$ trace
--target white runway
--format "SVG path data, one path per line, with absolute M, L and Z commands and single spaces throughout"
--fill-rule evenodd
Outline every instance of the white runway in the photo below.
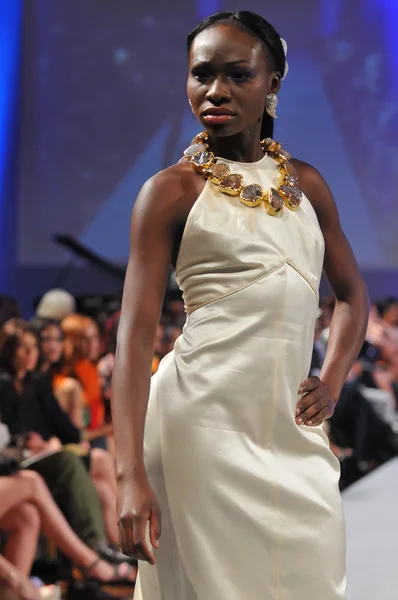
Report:
M 346 518 L 347 532 L 347 554 L 348 588 L 347 600 L 398 600 L 398 459 L 395 459 L 343 492 L 343 499 Z

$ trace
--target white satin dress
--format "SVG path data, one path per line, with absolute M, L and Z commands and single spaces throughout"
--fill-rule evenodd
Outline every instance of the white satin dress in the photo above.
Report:
M 186 302 L 187 322 L 174 350 L 164 358 L 152 382 L 145 433 L 145 458 L 150 481 L 161 505 L 163 529 L 155 568 L 141 562 L 135 598 L 146 600 L 340 600 L 345 598 L 345 531 L 338 483 L 339 463 L 331 451 L 322 427 L 298 426 L 294 420 L 299 386 L 309 373 L 325 244 L 315 213 L 305 196 L 298 210 L 274 217 L 267 214 L 263 206 L 248 208 L 207 181 L 187 220 L 175 272 Z M 256 163 L 229 162 L 231 171 L 243 174 L 245 184 L 260 183 L 266 190 L 278 184 L 278 170 L 274 160 L 266 155 Z

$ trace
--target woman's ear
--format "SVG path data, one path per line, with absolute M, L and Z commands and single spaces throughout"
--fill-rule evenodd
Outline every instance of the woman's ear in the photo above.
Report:
M 281 86 L 281 77 L 280 73 L 275 73 L 271 75 L 271 79 L 270 83 L 269 92 L 270 93 L 278 94 L 279 91 Z

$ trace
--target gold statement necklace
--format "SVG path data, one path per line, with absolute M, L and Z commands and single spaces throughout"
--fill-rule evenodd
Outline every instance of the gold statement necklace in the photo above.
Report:
M 267 192 L 258 183 L 253 183 L 246 186 L 243 183 L 243 176 L 238 173 L 231 173 L 229 165 L 219 160 L 209 149 L 208 141 L 209 137 L 207 132 L 202 132 L 193 138 L 190 146 L 185 150 L 184 155 L 189 161 L 192 168 L 219 188 L 221 192 L 233 196 L 238 196 L 241 203 L 249 207 L 256 207 L 263 203 L 268 214 L 275 216 L 281 213 L 285 206 L 292 211 L 298 208 L 302 199 L 302 192 L 298 186 L 298 177 L 295 167 L 288 161 L 292 158 L 287 152 L 283 150 L 281 144 L 270 138 L 265 139 L 260 142 L 264 152 L 277 162 L 280 176 L 278 187 L 271 187 Z

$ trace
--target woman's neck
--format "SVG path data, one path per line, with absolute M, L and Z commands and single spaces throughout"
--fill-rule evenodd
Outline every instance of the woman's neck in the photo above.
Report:
M 14 380 L 21 382 L 25 379 L 27 372 L 28 371 L 24 370 L 22 371 L 18 371 L 15 376 Z
M 18 393 L 22 393 L 23 389 L 23 383 L 25 378 L 27 374 L 27 371 L 20 371 L 18 372 L 17 372 L 13 379 L 14 386 Z
M 264 153 L 260 143 L 260 131 L 256 128 L 246 130 L 234 136 L 222 137 L 210 136 L 209 141 L 210 150 L 217 156 L 230 160 L 249 163 L 258 161 L 263 157 Z

